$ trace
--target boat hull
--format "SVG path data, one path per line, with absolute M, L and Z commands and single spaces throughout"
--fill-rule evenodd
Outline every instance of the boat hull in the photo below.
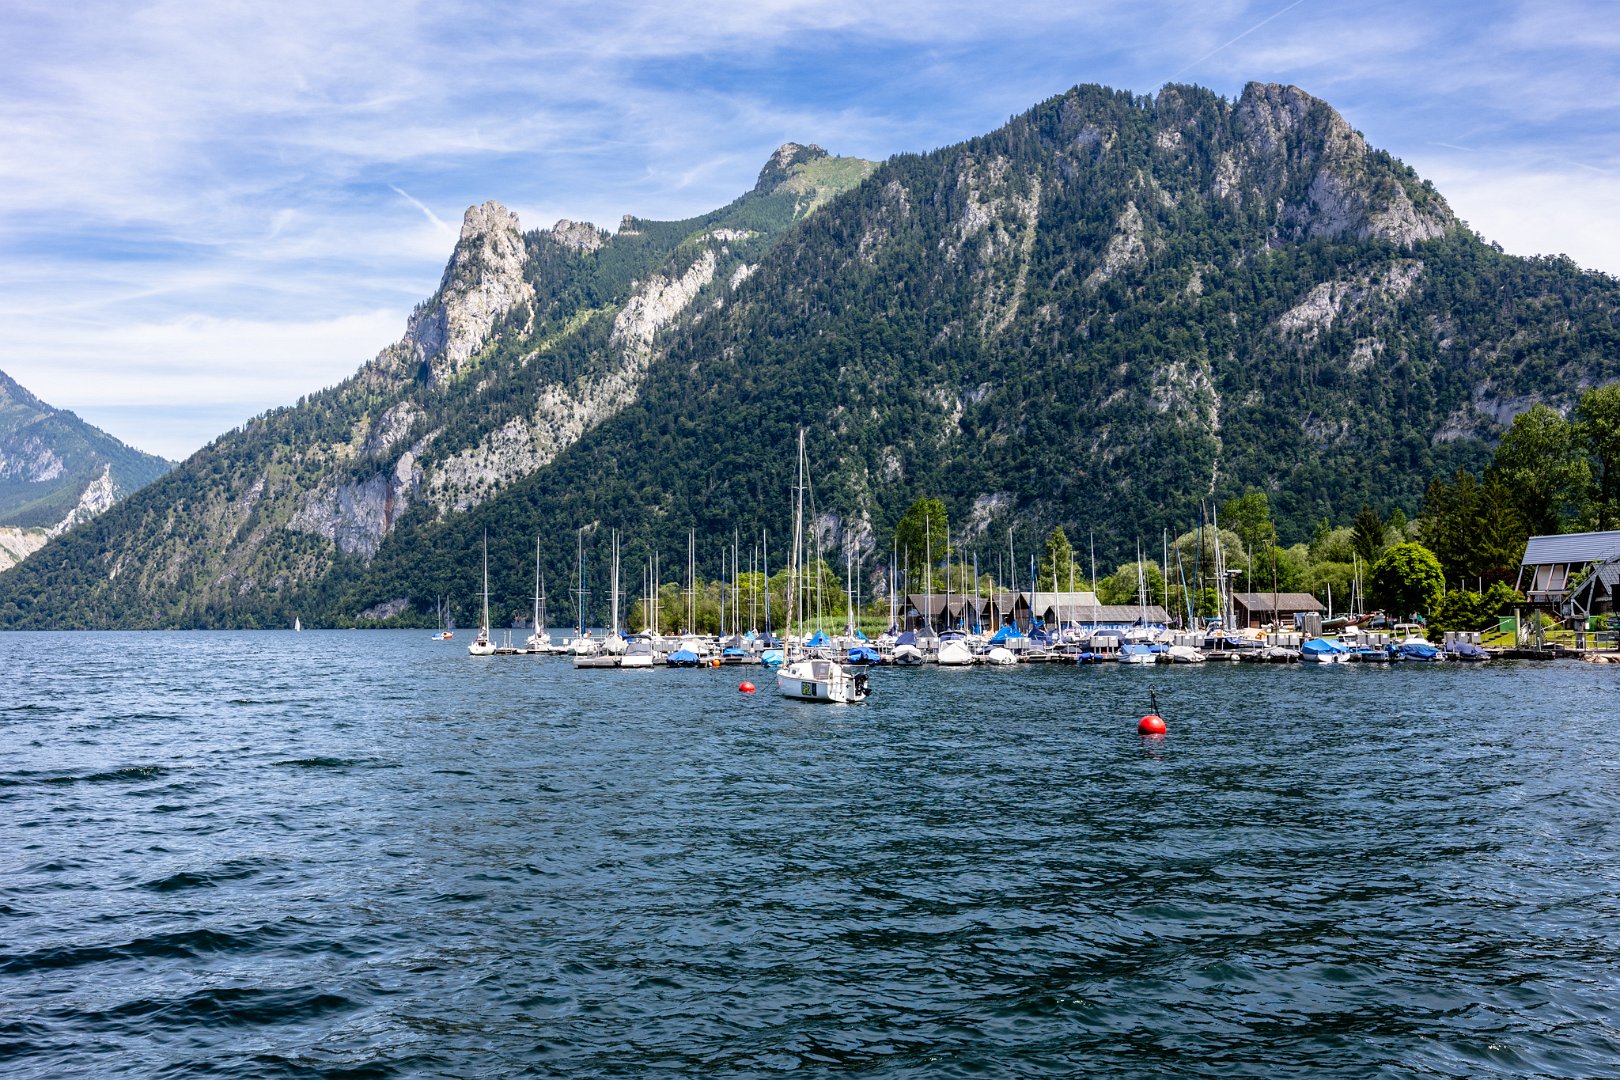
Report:
M 865 674 L 850 675 L 842 670 L 840 665 L 827 661 L 799 661 L 777 672 L 777 686 L 782 696 L 790 699 L 826 703 L 858 703 L 868 696 Z

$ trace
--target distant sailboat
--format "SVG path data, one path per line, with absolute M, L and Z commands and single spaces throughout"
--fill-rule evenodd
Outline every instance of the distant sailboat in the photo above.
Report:
M 444 602 L 443 597 L 439 597 L 437 603 L 438 623 L 440 627 L 440 632 L 434 635 L 433 640 L 451 640 L 453 636 L 452 628 Z
M 299 617 L 295 616 L 293 631 L 297 632 L 301 632 L 301 621 Z

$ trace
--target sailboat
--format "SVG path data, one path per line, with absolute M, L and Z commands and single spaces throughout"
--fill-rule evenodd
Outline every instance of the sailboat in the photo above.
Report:
M 440 632 L 435 635 L 432 640 L 449 640 L 453 638 L 453 631 L 442 597 L 437 599 L 437 613 Z
M 777 673 L 778 691 L 786 698 L 818 702 L 855 703 L 862 701 L 869 695 L 868 676 L 863 672 L 850 674 L 839 661 L 802 656 L 785 664 Z M 799 431 L 798 452 L 798 501 L 795 519 L 794 547 L 790 560 L 788 597 L 795 597 L 803 538 L 803 504 L 806 478 L 805 433 L 802 426 Z M 800 642 L 804 640 L 803 612 L 800 612 Z
M 294 632 L 301 632 L 302 629 L 301 624 L 301 619 L 296 615 L 293 628 Z
M 534 610 L 533 615 L 533 632 L 526 641 L 526 648 L 531 653 L 541 654 L 553 652 L 554 647 L 546 628 L 545 596 L 540 568 L 540 541 L 537 536 L 536 546 Z
M 577 604 L 578 626 L 577 636 L 568 644 L 569 650 L 575 657 L 587 657 L 596 655 L 600 650 L 600 643 L 593 638 L 585 624 L 585 598 L 586 594 L 583 547 L 583 528 L 577 532 L 578 551 L 577 562 Z
M 496 649 L 491 639 L 490 628 L 488 578 L 487 531 L 483 539 L 483 619 L 478 636 L 468 647 L 469 654 L 479 656 L 493 655 Z
M 1137 625 L 1127 631 L 1127 641 L 1122 646 L 1117 660 L 1122 664 L 1156 664 L 1163 649 L 1155 644 L 1147 623 L 1147 592 L 1139 542 L 1137 563 L 1140 613 Z

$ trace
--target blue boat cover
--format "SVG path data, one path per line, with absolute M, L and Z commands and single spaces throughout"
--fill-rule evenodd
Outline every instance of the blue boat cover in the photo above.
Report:
M 1302 653 L 1310 655 L 1329 655 L 1339 653 L 1349 653 L 1349 648 L 1337 642 L 1322 638 L 1314 638 L 1305 642 L 1301 648 Z
M 831 640 L 823 631 L 819 631 L 806 642 L 807 647 L 819 647 L 826 646 L 831 644 Z
M 848 651 L 848 662 L 855 664 L 872 664 L 881 663 L 882 657 L 876 650 L 866 646 L 856 646 Z
M 1050 642 L 1050 637 L 1043 626 L 1037 625 L 1031 631 L 1028 636 L 1029 640 L 1037 643 L 1046 644 Z
M 669 654 L 666 663 L 675 666 L 695 665 L 699 658 L 693 651 L 681 649 Z
M 907 630 L 899 635 L 896 641 L 896 645 L 909 645 L 915 647 L 917 643 L 917 636 L 915 632 L 911 630 Z
M 1400 651 L 1405 655 L 1418 659 L 1428 660 L 1437 658 L 1441 651 L 1425 643 L 1414 642 L 1400 645 Z
M 1002 626 L 990 640 L 990 645 L 1001 645 L 1009 641 L 1018 640 L 1024 637 L 1014 625 Z
M 761 653 L 761 663 L 770 667 L 780 666 L 784 660 L 783 652 L 779 649 L 768 649 Z
M 1474 657 L 1487 656 L 1488 654 L 1482 647 L 1468 642 L 1454 642 L 1447 650 L 1459 656 Z
M 855 631 L 855 638 L 864 642 L 870 640 L 858 627 Z

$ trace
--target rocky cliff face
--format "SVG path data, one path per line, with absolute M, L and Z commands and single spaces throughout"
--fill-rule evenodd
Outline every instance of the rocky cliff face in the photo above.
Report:
M 1380 173 L 1369 160 L 1371 152 L 1363 137 L 1327 104 L 1291 85 L 1249 83 L 1237 105 L 1234 118 L 1239 141 L 1221 176 L 1221 188 L 1229 193 L 1251 183 L 1256 193 L 1276 193 L 1282 200 L 1274 236 L 1292 239 L 1379 239 L 1405 246 L 1444 235 L 1456 222 L 1439 197 L 1420 190 L 1421 207 L 1400 178 Z
M 491 201 L 467 209 L 457 246 L 446 269 L 435 302 L 412 319 L 405 335 L 415 361 L 427 365 L 431 381 L 441 383 L 458 377 L 478 347 L 485 343 L 496 320 L 521 304 L 534 302 L 534 291 L 523 275 L 526 253 L 519 218 L 497 202 Z

